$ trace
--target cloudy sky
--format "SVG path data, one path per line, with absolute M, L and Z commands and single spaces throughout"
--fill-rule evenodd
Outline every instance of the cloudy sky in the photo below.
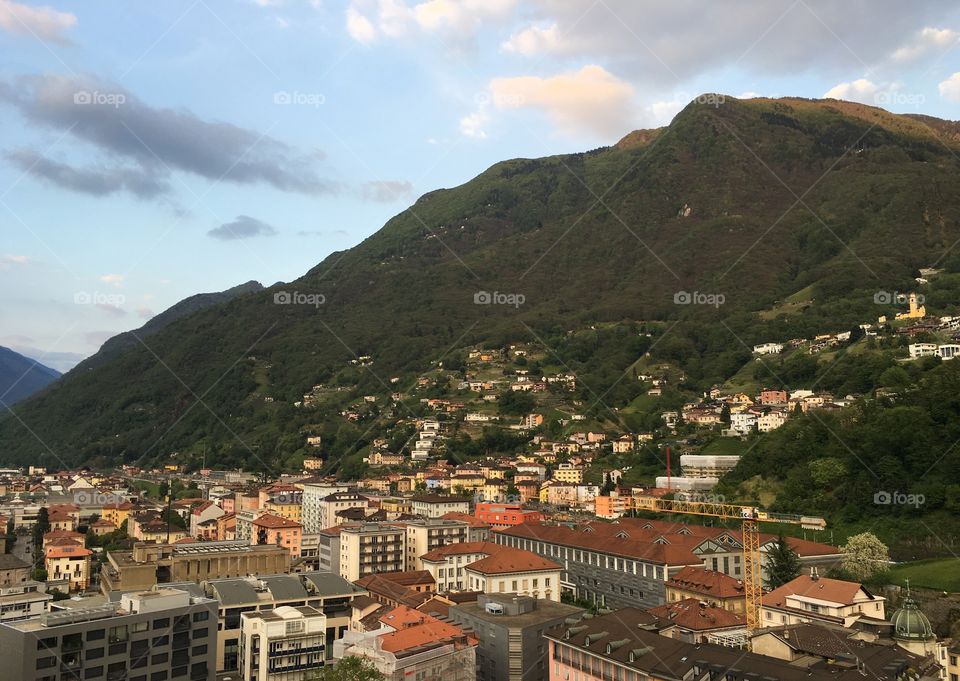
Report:
M 0 280 L 0 343 L 64 370 L 91 353 L 110 335 L 139 326 L 152 315 L 193 293 L 221 290 L 254 278 L 265 284 L 296 278 L 332 251 L 354 246 L 425 191 L 461 183 L 498 160 L 588 149 L 614 142 L 632 129 L 663 125 L 696 95 L 836 97 L 952 119 L 960 119 L 960 5 L 938 0 L 594 0 L 183 0 L 108 2 L 0 0 Z

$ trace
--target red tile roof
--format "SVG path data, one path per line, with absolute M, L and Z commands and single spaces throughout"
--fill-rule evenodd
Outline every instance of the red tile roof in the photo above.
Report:
M 302 528 L 302 524 L 293 520 L 289 519 L 269 513 L 265 513 L 254 520 L 252 524 L 260 527 L 264 527 L 270 529 L 285 529 Z
M 787 597 L 795 595 L 848 605 L 854 603 L 858 594 L 862 591 L 868 596 L 873 596 L 861 584 L 852 582 L 821 577 L 815 579 L 807 575 L 801 575 L 771 592 L 763 597 L 763 605 L 771 607 L 784 607 Z
M 703 607 L 697 599 L 691 598 L 666 604 L 646 610 L 651 614 L 681 628 L 693 631 L 706 631 L 718 629 L 745 627 L 747 622 L 744 616 L 724 609 L 708 606 Z
M 743 582 L 721 572 L 688 566 L 682 569 L 666 582 L 666 587 L 671 587 L 720 599 L 735 598 L 744 598 Z

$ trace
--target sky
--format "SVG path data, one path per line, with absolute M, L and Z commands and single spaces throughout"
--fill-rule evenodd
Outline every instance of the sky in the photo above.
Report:
M 65 372 L 118 332 L 139 327 L 155 314 L 196 293 L 222 290 L 253 279 L 266 285 L 295 279 L 331 253 L 360 243 L 426 191 L 462 184 L 498 160 L 587 150 L 614 143 L 633 129 L 663 126 L 685 105 L 704 92 L 737 97 L 776 96 L 831 97 L 955 120 L 960 118 L 960 3 L 935 0 L 656 0 L 129 0 L 122 2 L 0 0 L 0 343 Z

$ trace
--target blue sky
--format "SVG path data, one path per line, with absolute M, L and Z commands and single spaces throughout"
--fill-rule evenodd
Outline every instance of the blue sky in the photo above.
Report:
M 427 190 L 460 184 L 498 160 L 583 150 L 612 143 L 633 129 L 663 125 L 692 98 L 706 91 L 738 96 L 831 96 L 952 119 L 960 118 L 960 10 L 955 3 L 930 0 L 733 0 L 729 2 L 610 0 L 176 0 L 119 2 L 50 1 L 50 5 L 0 0 L 0 275 L 0 343 L 64 370 L 91 353 L 109 336 L 136 326 L 184 297 L 256 279 L 267 285 L 296 278 L 331 252 L 355 245 Z

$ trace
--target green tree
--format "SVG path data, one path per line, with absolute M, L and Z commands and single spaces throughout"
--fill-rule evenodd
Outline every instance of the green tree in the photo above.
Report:
M 334 665 L 325 666 L 307 675 L 307 681 L 384 681 L 385 677 L 369 660 L 353 655 L 347 655 Z
M 771 549 L 767 553 L 767 576 L 764 586 L 768 589 L 772 590 L 800 576 L 802 568 L 798 554 L 791 548 L 783 534 L 781 533 Z
M 861 582 L 865 582 L 888 570 L 890 559 L 887 547 L 873 533 L 865 532 L 850 537 L 846 543 L 840 548 L 843 555 L 841 566 L 844 572 L 849 575 L 851 579 Z

